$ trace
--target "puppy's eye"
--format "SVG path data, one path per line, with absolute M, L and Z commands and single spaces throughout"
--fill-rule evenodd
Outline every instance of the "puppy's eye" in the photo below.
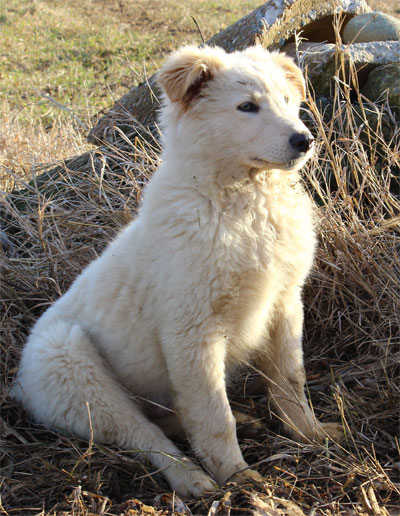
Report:
M 247 112 L 256 113 L 259 111 L 260 107 L 252 102 L 245 102 L 237 107 L 238 110 L 243 112 Z
M 289 103 L 290 99 L 289 96 L 285 95 L 287 96 L 284 96 L 284 99 L 286 103 Z

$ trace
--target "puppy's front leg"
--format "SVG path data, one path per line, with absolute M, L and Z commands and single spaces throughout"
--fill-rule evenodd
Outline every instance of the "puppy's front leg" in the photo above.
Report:
M 273 401 L 284 424 L 286 432 L 299 441 L 308 441 L 314 438 L 322 439 L 327 436 L 336 439 L 340 439 L 342 432 L 340 426 L 334 423 L 323 424 L 317 421 L 311 409 L 304 392 L 305 380 L 302 345 L 303 317 L 303 305 L 301 299 L 300 289 L 296 288 L 277 309 L 277 315 L 275 324 L 270 334 L 269 346 L 258 365 L 268 380 L 269 390 Z
M 239 447 L 236 434 L 236 422 L 232 414 L 227 398 L 225 382 L 225 343 L 223 338 L 206 339 L 194 342 L 194 338 L 187 340 L 177 335 L 170 335 L 164 345 L 164 352 L 170 379 L 174 392 L 176 405 L 182 424 L 189 436 L 194 449 L 203 463 L 220 484 L 240 470 L 247 467 Z M 245 474 L 240 474 L 236 480 L 242 480 L 243 476 L 256 477 L 257 473 L 247 470 Z

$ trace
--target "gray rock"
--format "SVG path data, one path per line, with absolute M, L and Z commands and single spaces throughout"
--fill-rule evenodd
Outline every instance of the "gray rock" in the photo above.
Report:
M 380 101 L 387 101 L 392 110 L 400 116 L 400 62 L 377 67 L 370 73 L 366 82 L 360 92 L 373 102 Z
M 381 65 L 386 65 L 400 61 L 400 41 L 357 43 L 350 45 L 342 45 L 338 47 L 332 44 L 326 44 L 307 42 L 300 45 L 297 51 L 293 44 L 285 46 L 282 50 L 296 58 L 300 65 L 307 70 L 309 79 L 312 84 L 314 91 L 319 95 L 329 96 L 333 89 L 333 83 L 338 74 L 337 69 L 337 63 L 340 63 L 342 58 L 346 66 L 347 74 L 349 69 L 349 63 L 351 62 L 358 75 L 358 82 L 361 87 L 364 84 L 371 70 Z
M 400 40 L 400 20 L 392 16 L 386 14 L 373 12 L 371 13 L 366 13 L 353 17 L 346 25 L 343 32 L 343 42 L 347 44 L 350 43 L 379 41 Z
M 302 37 L 308 40 L 335 42 L 335 34 L 332 23 L 335 15 L 339 13 L 347 19 L 360 13 L 370 12 L 370 8 L 364 0 L 270 0 L 231 26 L 211 38 L 206 44 L 220 46 L 229 52 L 236 50 L 242 50 L 257 43 L 261 44 L 266 48 L 271 49 L 280 47 L 297 32 L 302 31 Z

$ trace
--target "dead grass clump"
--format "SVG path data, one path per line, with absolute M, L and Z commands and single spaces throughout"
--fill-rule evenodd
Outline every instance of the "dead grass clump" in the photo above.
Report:
M 2 115 L 2 122 L 0 126 L 0 190 L 11 191 L 15 186 L 16 190 L 21 187 L 20 179 L 29 180 L 33 171 L 40 170 L 44 163 L 50 164 L 56 155 L 59 160 L 81 152 L 86 148 L 90 148 L 85 139 L 82 121 L 77 132 L 78 122 L 71 117 L 53 113 L 60 108 L 53 108 L 49 102 L 48 112 L 52 112 L 52 123 L 46 125 L 45 116 L 39 121 L 34 117 L 30 117 L 30 110 L 35 106 L 46 103 L 44 100 L 18 110 L 12 107 L 6 102 L 0 103 L 0 111 Z
M 6 396 L 17 366 L 19 353 L 31 325 L 49 304 L 65 291 L 77 273 L 99 253 L 136 210 L 143 184 L 158 164 L 156 141 L 121 136 L 118 146 L 102 148 L 60 165 L 56 172 L 46 171 L 29 184 L 15 178 L 17 189 L 2 198 L 3 226 L 1 236 L 1 355 L 3 443 L 1 460 L 3 514 L 89 515 L 182 514 L 288 516 L 350 515 L 395 516 L 400 501 L 398 424 L 399 394 L 398 372 L 400 335 L 399 252 L 399 201 L 396 192 L 399 171 L 400 128 L 393 118 L 393 133 L 389 142 L 379 127 L 370 129 L 367 117 L 356 119 L 344 85 L 336 91 L 330 119 L 325 121 L 313 101 L 309 106 L 318 142 L 318 154 L 306 171 L 307 186 L 319 205 L 320 244 L 316 267 L 306 289 L 306 323 L 305 346 L 309 390 L 316 414 L 323 420 L 342 420 L 346 438 L 343 444 L 334 443 L 299 445 L 279 435 L 279 421 L 271 417 L 267 398 L 252 388 L 252 371 L 245 373 L 232 390 L 233 403 L 262 421 L 262 431 L 257 437 L 241 439 L 246 459 L 256 465 L 266 480 L 258 484 L 241 486 L 230 484 L 200 501 L 181 501 L 171 496 L 157 496 L 168 488 L 160 474 L 149 469 L 129 451 L 61 436 L 33 424 L 23 410 Z

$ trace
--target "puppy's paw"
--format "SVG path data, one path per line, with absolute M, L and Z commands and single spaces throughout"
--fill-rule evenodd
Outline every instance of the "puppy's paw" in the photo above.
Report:
M 317 439 L 323 442 L 326 438 L 339 442 L 343 439 L 344 435 L 343 429 L 341 425 L 337 423 L 319 423 L 317 429 Z
M 245 483 L 251 481 L 260 481 L 263 479 L 262 475 L 255 470 L 249 469 L 242 471 L 235 474 L 231 477 L 231 480 L 238 483 Z
M 264 430 L 262 423 L 258 420 L 242 412 L 234 410 L 232 411 L 236 421 L 237 425 L 237 435 L 242 439 L 256 439 L 260 438 Z
M 328 438 L 334 441 L 342 441 L 344 433 L 341 425 L 337 423 L 322 423 L 316 420 L 311 423 L 305 421 L 300 430 L 298 427 L 286 425 L 285 426 L 286 433 L 294 440 L 300 443 L 308 444 L 316 441 L 323 442 Z
M 176 491 L 180 496 L 199 498 L 206 492 L 216 490 L 218 487 L 216 483 L 204 472 L 193 464 L 189 467 L 174 467 L 171 472 L 164 471 L 165 476 L 167 477 L 172 489 Z

